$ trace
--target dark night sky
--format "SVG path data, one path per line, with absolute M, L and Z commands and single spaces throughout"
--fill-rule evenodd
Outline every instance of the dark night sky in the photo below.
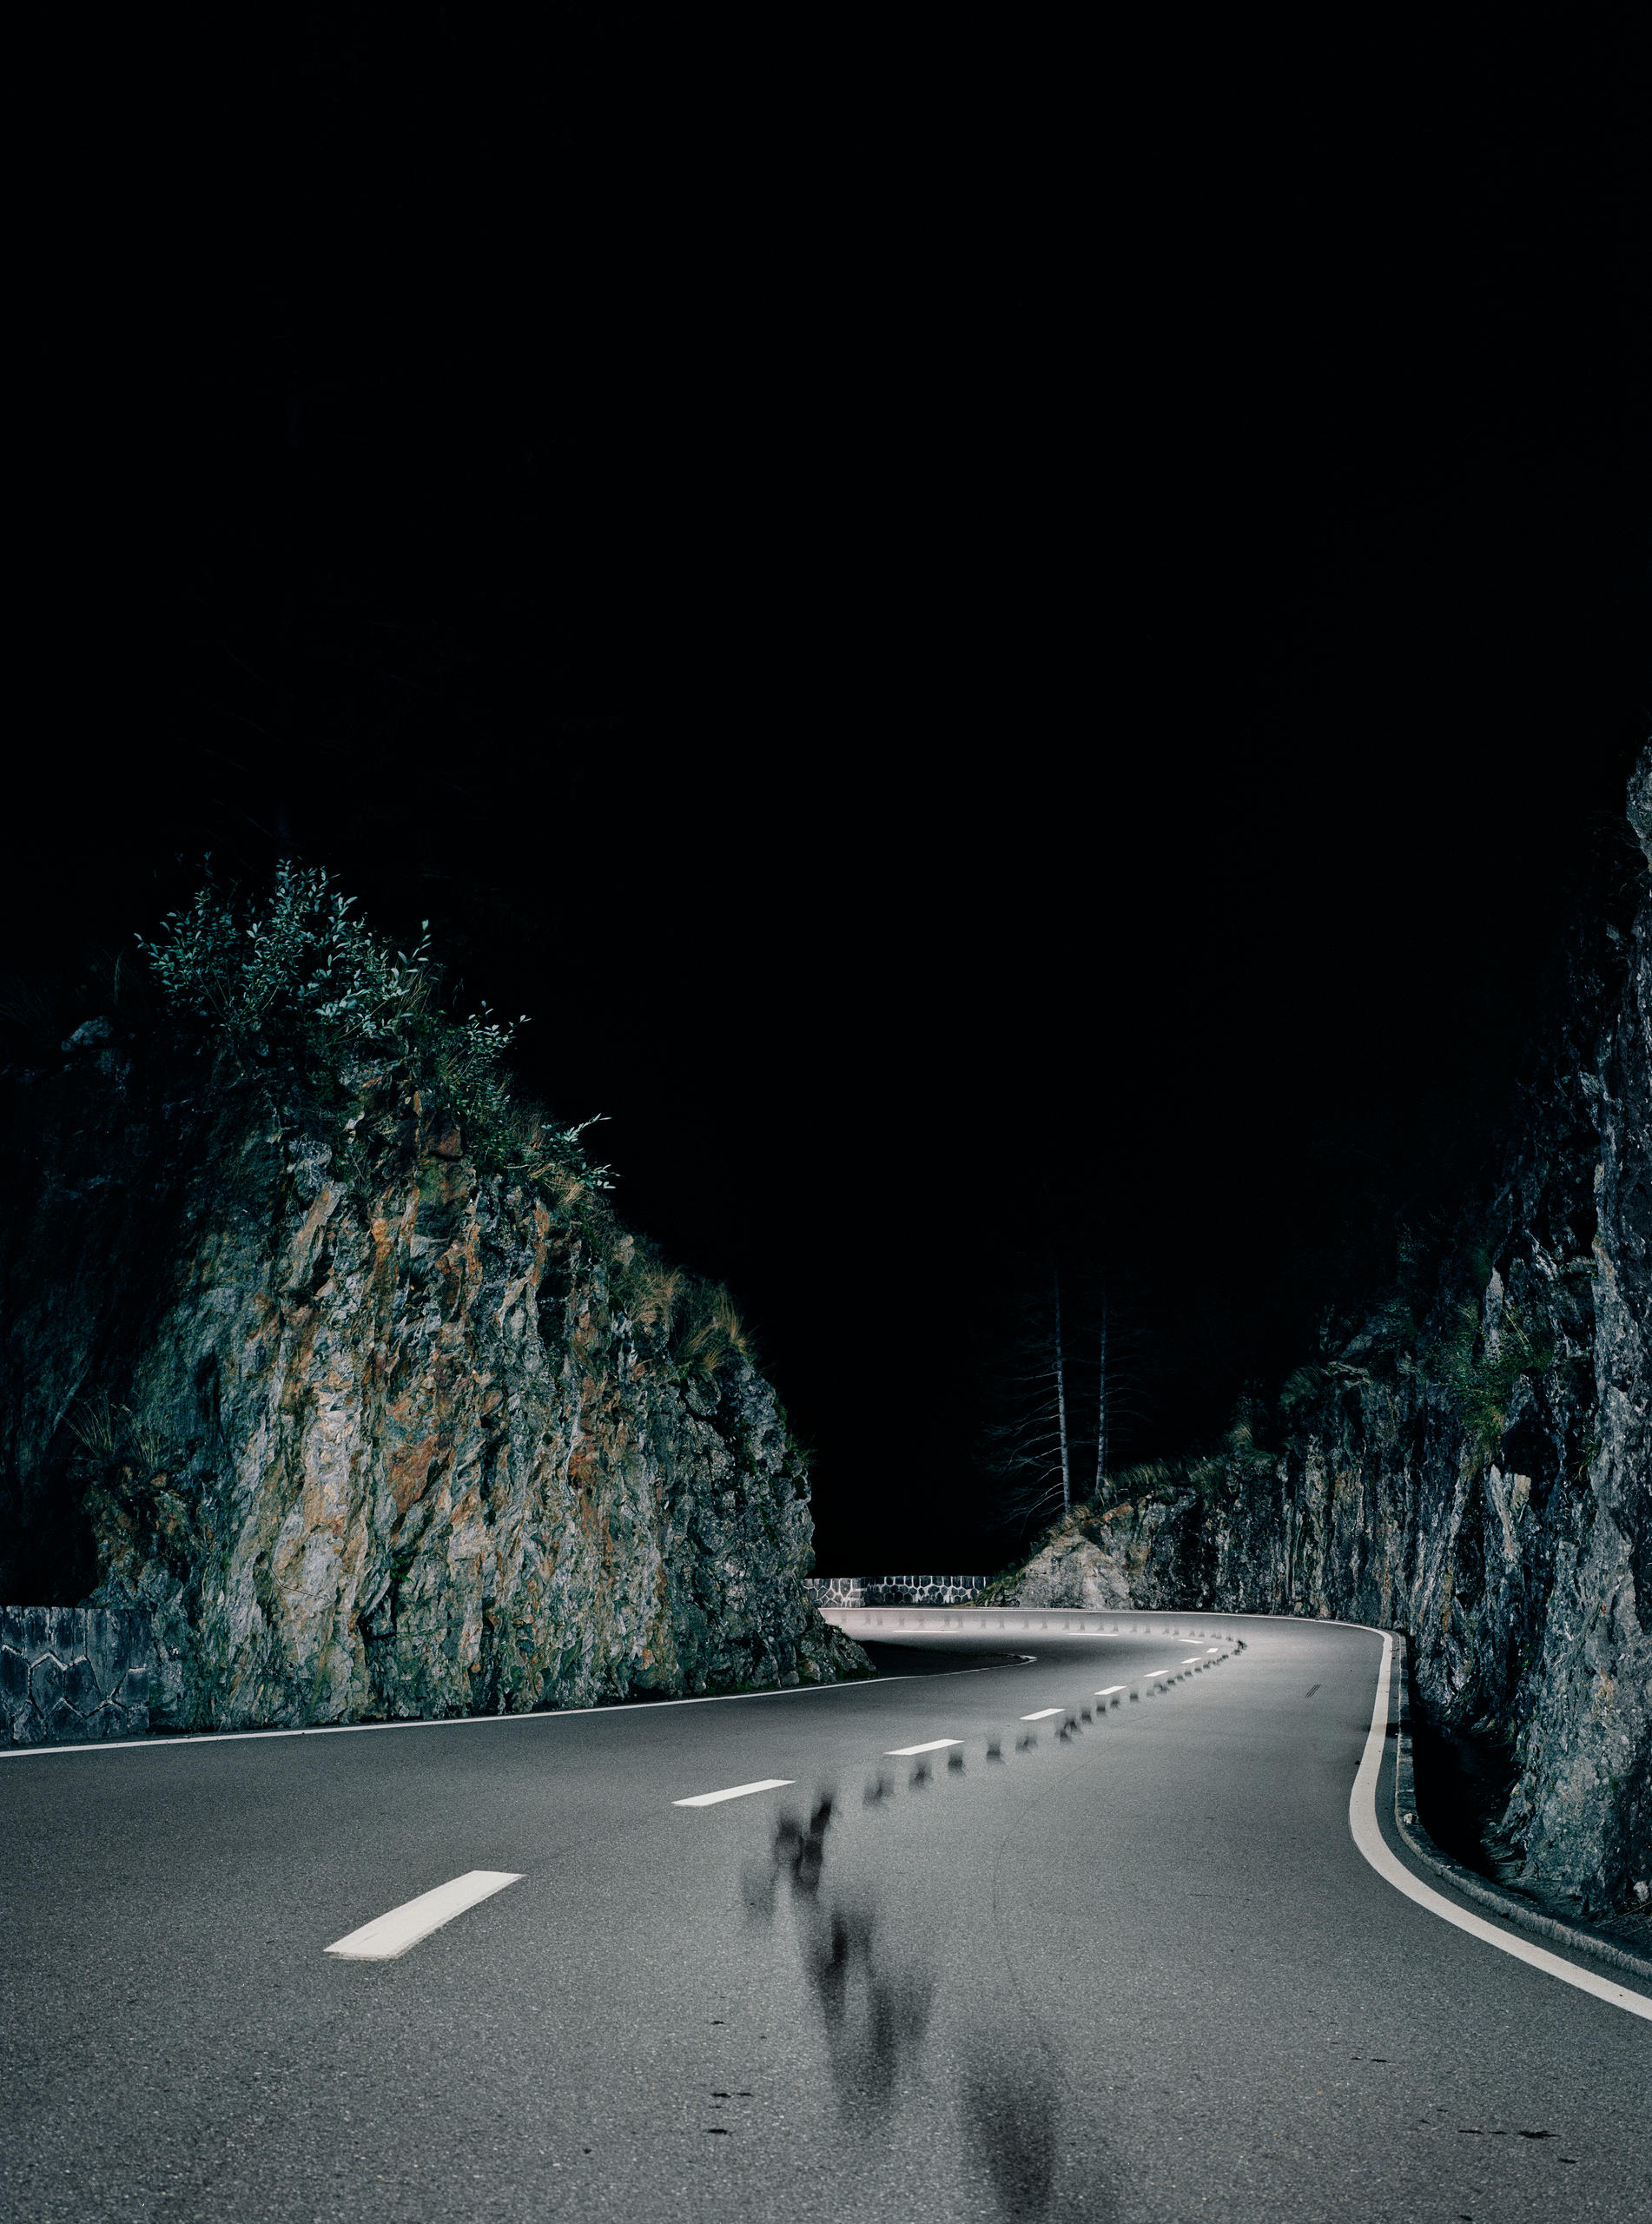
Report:
M 475 995 L 527 1012 L 523 1076 L 569 1116 L 605 1109 L 623 1213 L 737 1293 L 817 1462 L 822 1566 L 990 1560 L 970 1458 L 974 1383 L 1011 1254 L 1045 1228 L 1131 1286 L 1153 1362 L 1134 1453 L 1182 1449 L 1298 1360 L 1357 1230 L 1388 1222 L 1496 1112 L 1578 872 L 1644 727 L 1646 188 L 1632 9 L 1582 10 L 1541 33 L 1490 7 L 1326 29 L 1323 17 L 1112 36 L 993 17 L 891 31 L 816 18 L 745 32 L 568 6 L 508 33 L 460 10 L 405 4 L 208 17 L 107 137 L 63 108 L 77 185 L 46 208 L 30 266 L 24 495 L 30 813 L 7 888 L 13 970 L 74 978 L 83 947 L 149 925 L 204 852 L 251 877 L 284 850 L 333 865 L 392 928 L 427 916 Z

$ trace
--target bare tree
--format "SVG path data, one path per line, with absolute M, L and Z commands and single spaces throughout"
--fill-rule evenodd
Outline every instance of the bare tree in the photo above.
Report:
M 1104 1282 L 1101 1288 L 1098 1338 L 1099 1362 L 1097 1408 L 1097 1441 L 1094 1497 L 1098 1503 L 1104 1497 L 1108 1438 L 1108 1399 L 1109 1390 L 1107 1292 Z
M 1064 1359 L 1062 1338 L 1061 1290 L 1059 1268 L 1053 1258 L 1051 1264 L 1054 1307 L 1053 1354 L 1058 1415 L 1061 1488 L 1064 1513 L 1070 1513 L 1072 1503 L 1071 1478 L 1067 1430 Z
M 1108 1493 L 1107 1474 L 1120 1444 L 1146 1417 L 1150 1357 L 1142 1320 L 1127 1289 L 1120 1291 L 1111 1275 L 1096 1267 L 1076 1278 L 1078 1333 L 1071 1340 L 1081 1357 L 1069 1363 L 1069 1374 L 1075 1373 L 1093 1422 L 1094 1454 L 1091 1502 L 1105 1505 Z
M 1047 1283 L 1008 1293 L 1008 1320 L 995 1334 L 990 1374 L 989 1418 L 983 1433 L 982 1466 L 1005 1486 L 1006 1511 L 1024 1527 L 1061 1508 L 1066 1513 L 1072 1506 L 1072 1468 L 1067 1384 L 1068 1357 L 1065 1345 L 1060 1267 L 1052 1257 Z
M 1104 1269 L 1093 1268 L 1068 1280 L 1076 1285 L 1070 1310 L 1077 1332 L 1069 1332 L 1069 1347 L 1080 1356 L 1067 1360 L 1068 1379 L 1074 1379 L 1089 1419 L 1083 1433 L 1086 1453 L 1094 1440 L 1094 1477 L 1088 1489 L 1093 1506 L 1107 1505 L 1107 1469 L 1119 1457 L 1120 1442 L 1127 1440 L 1147 1411 L 1149 1349 L 1139 1308 Z
M 1005 1519 L 1023 1530 L 1074 1509 L 1075 1474 L 1093 1474 L 1089 1495 L 1094 1504 L 1106 1502 L 1108 1467 L 1120 1437 L 1140 1415 L 1141 1336 L 1127 1304 L 1121 1310 L 1107 1276 L 1096 1266 L 1063 1261 L 1053 1254 L 1002 1291 L 983 1370 L 986 1409 L 979 1464 L 999 1486 Z

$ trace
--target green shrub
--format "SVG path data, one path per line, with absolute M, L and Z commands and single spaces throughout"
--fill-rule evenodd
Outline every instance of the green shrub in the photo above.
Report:
M 269 897 L 246 899 L 213 880 L 208 875 L 188 909 L 169 914 L 154 940 L 136 939 L 167 1006 L 175 1016 L 218 1030 L 251 1068 L 285 1056 L 337 1075 L 352 1060 L 385 1057 L 407 1068 L 430 1109 L 457 1120 L 472 1155 L 486 1168 L 560 1174 L 579 1188 L 609 1188 L 611 1169 L 589 1163 L 580 1138 L 591 1122 L 564 1128 L 513 1101 L 504 1060 L 517 1028 L 496 1020 L 487 1007 L 460 1018 L 442 1008 L 440 970 L 432 957 L 427 920 L 413 950 L 399 952 L 370 929 L 325 870 L 281 861 Z
M 1470 1297 L 1457 1305 L 1450 1327 L 1427 1357 L 1427 1376 L 1452 1391 L 1460 1403 L 1467 1432 L 1488 1459 L 1498 1449 L 1515 1387 L 1523 1376 L 1538 1377 L 1548 1373 L 1556 1361 L 1556 1344 L 1551 1325 L 1545 1315 L 1532 1316 L 1511 1301 L 1503 1306 L 1495 1350 L 1483 1334 L 1480 1306 Z
M 432 956 L 427 921 L 413 950 L 399 952 L 370 929 L 325 870 L 281 863 L 269 896 L 252 900 L 208 878 L 188 909 L 169 914 L 154 939 L 136 938 L 154 983 L 172 1015 L 222 1036 L 248 1070 L 272 1075 L 286 1060 L 349 1089 L 351 1066 L 380 1061 L 404 1069 L 426 1113 L 457 1122 L 467 1152 L 485 1169 L 527 1179 L 551 1196 L 559 1220 L 609 1267 L 614 1294 L 638 1325 L 657 1334 L 675 1380 L 710 1379 L 734 1357 L 754 1358 L 752 1340 L 726 1288 L 670 1266 L 647 1240 L 625 1230 L 602 1195 L 612 1188 L 611 1169 L 588 1160 L 582 1139 L 592 1121 L 564 1127 L 513 1095 L 504 1059 L 516 1032 L 486 1009 L 459 1018 L 442 1008 L 440 970 Z
M 209 874 L 188 910 L 169 913 L 155 941 L 136 937 L 169 1004 L 176 1012 L 215 1023 L 254 1055 L 268 1056 L 271 1046 L 376 1052 L 409 1049 L 430 1009 L 428 921 L 413 952 L 393 955 L 354 912 L 354 901 L 332 884 L 325 870 L 279 864 L 271 897 L 243 903 L 214 882 Z M 500 1051 L 512 1032 L 484 1022 Z
M 1312 1406 L 1332 1380 L 1329 1367 L 1322 1364 L 1312 1364 L 1298 1368 L 1288 1378 L 1279 1393 L 1278 1405 L 1281 1418 L 1289 1422 L 1301 1409 Z

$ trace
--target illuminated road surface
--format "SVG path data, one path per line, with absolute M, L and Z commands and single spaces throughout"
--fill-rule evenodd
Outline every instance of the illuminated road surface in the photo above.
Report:
M 1445 1923 L 1385 1880 L 1354 1843 L 1349 1804 L 1371 1728 L 1382 1640 L 1352 1628 L 1207 1617 L 1159 1618 L 1107 1637 L 1031 1625 L 947 1640 L 988 1664 L 816 1692 L 334 1735 L 169 1742 L 36 1755 L 0 1762 L 4 2211 L 21 2224 L 111 2219 L 668 2220 L 1110 2218 L 1502 2224 L 1645 2214 L 1652 2023 Z

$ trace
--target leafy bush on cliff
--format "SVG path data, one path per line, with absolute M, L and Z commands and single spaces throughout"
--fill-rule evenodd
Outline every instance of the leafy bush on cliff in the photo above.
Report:
M 1555 1365 L 1556 1345 L 1551 1324 L 1541 1313 L 1531 1318 L 1513 1302 L 1504 1307 L 1498 1332 L 1492 1336 L 1483 1329 L 1481 1306 L 1471 1298 L 1460 1301 L 1448 1332 L 1428 1358 L 1427 1373 L 1455 1393 L 1461 1405 L 1466 1430 L 1488 1460 L 1497 1452 L 1516 1385 L 1523 1376 L 1541 1377 Z
M 249 1048 L 268 1049 L 268 1041 L 328 1042 L 369 1049 L 405 1045 L 429 962 L 427 933 L 412 955 L 395 957 L 354 913 L 354 900 L 333 885 L 323 869 L 305 870 L 284 860 L 277 867 L 274 890 L 267 900 L 242 904 L 208 877 L 187 910 L 169 913 L 155 941 L 137 940 L 171 1007 L 216 1023 Z
M 406 1065 L 435 1109 L 456 1119 L 474 1156 L 486 1167 L 526 1163 L 561 1169 L 585 1188 L 606 1188 L 610 1169 L 589 1164 L 579 1139 L 590 1122 L 563 1129 L 513 1102 L 503 1060 L 516 1029 L 495 1019 L 486 1007 L 460 1018 L 441 1007 L 441 974 L 431 954 L 427 920 L 412 952 L 399 952 L 372 930 L 324 870 L 281 862 L 268 897 L 246 899 L 208 877 L 188 909 L 169 914 L 155 940 L 136 939 L 170 1012 L 222 1033 L 242 1060 L 254 1065 L 283 1054 L 336 1072 L 349 1060 L 380 1057 Z
M 513 1095 L 503 1060 L 516 1030 L 482 1010 L 458 1018 L 441 1007 L 441 973 L 432 956 L 427 922 L 412 951 L 399 951 L 370 929 L 325 870 L 281 863 L 269 897 L 249 900 L 208 878 L 187 910 L 169 913 L 155 939 L 136 938 L 150 976 L 171 1015 L 225 1037 L 247 1069 L 268 1072 L 285 1061 L 353 1087 L 374 1063 L 400 1068 L 429 1115 L 457 1122 L 468 1154 L 486 1170 L 527 1179 L 552 1197 L 557 1213 L 608 1266 L 615 1294 L 638 1327 L 655 1334 L 659 1354 L 676 1380 L 711 1379 L 730 1359 L 755 1357 L 751 1340 L 726 1288 L 668 1264 L 646 1239 L 624 1229 L 601 1193 L 611 1188 L 611 1168 L 590 1162 L 580 1141 L 591 1121 L 565 1128 Z

